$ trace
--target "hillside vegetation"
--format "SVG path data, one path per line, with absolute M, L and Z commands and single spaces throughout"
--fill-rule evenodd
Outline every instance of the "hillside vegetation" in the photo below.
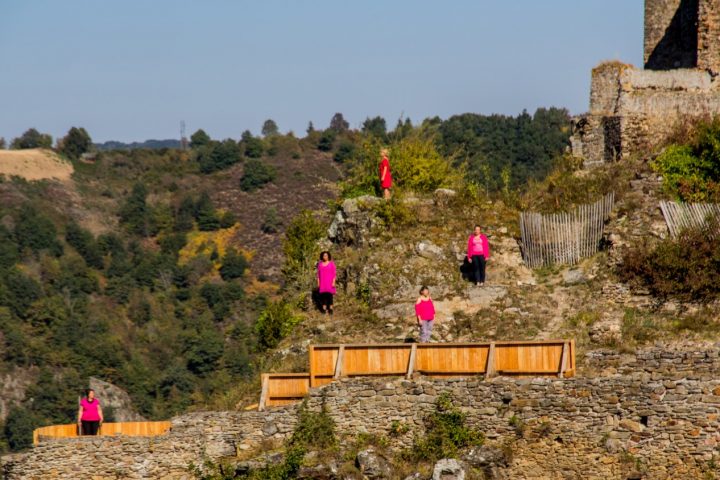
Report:
M 352 196 L 372 192 L 377 148 L 388 143 L 405 189 L 397 189 L 397 200 L 377 207 L 375 214 L 391 227 L 384 233 L 401 239 L 402 226 L 424 227 L 414 219 L 418 212 L 407 206 L 413 195 L 424 198 L 437 187 L 454 187 L 463 194 L 457 208 L 471 205 L 471 213 L 447 205 L 430 214 L 434 226 L 444 218 L 469 219 L 491 198 L 501 198 L 534 176 L 539 178 L 565 145 L 543 150 L 541 157 L 519 156 L 509 164 L 485 162 L 498 182 L 476 182 L 474 165 L 480 158 L 462 142 L 496 143 L 495 160 L 504 148 L 523 149 L 512 142 L 528 142 L 524 136 L 498 139 L 510 118 L 467 115 L 454 123 L 487 118 L 501 126 L 487 130 L 470 128 L 463 140 L 451 147 L 438 132 L 446 122 L 430 119 L 416 128 L 407 120 L 390 132 L 376 119 L 369 119 L 361 131 L 350 130 L 339 113 L 325 130 L 310 128 L 304 138 L 281 134 L 266 122 L 263 138 L 244 132 L 239 140 L 214 140 L 200 130 L 191 137 L 191 150 L 161 149 L 110 150 L 79 159 L 91 143 L 86 131 L 76 128 L 60 141 L 57 150 L 73 164 L 72 183 L 5 177 L 0 184 L 0 237 L 0 373 L 23 379 L 26 389 L 23 401 L 8 400 L 9 409 L 2 423 L 2 448 L 21 449 L 28 445 L 32 428 L 40 425 L 73 422 L 78 394 L 92 375 L 127 389 L 138 411 L 150 419 L 163 419 L 192 408 L 234 408 L 256 397 L 258 373 L 276 367 L 291 351 L 298 354 L 310 340 L 370 338 L 368 326 L 378 320 L 377 303 L 393 288 L 391 278 L 381 275 L 351 281 L 353 269 L 375 251 L 337 249 L 345 277 L 339 312 L 331 336 L 313 311 L 309 296 L 316 253 L 342 195 Z M 539 132 L 567 137 L 559 118 L 568 119 L 565 110 L 550 110 L 553 122 L 537 113 L 533 119 Z M 12 143 L 15 148 L 33 147 L 49 139 L 35 131 Z M 396 338 L 394 329 L 378 330 L 377 339 Z M 453 237 L 448 223 L 439 239 Z M 533 141 L 546 144 L 547 137 L 538 132 Z M 7 155 L 28 152 L 15 149 Z

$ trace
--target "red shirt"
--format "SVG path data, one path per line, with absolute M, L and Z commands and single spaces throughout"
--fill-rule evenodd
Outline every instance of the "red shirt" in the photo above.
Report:
M 381 161 L 379 165 L 379 176 L 381 180 L 381 186 L 384 188 L 390 188 L 392 184 L 392 178 L 389 161 L 388 157 L 384 156 Z M 383 170 L 386 170 L 385 179 L 382 178 Z

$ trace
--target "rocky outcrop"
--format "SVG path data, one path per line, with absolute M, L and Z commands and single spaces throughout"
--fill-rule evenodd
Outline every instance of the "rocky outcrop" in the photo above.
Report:
M 90 377 L 89 382 L 89 387 L 95 391 L 97 398 L 101 399 L 102 404 L 106 418 L 111 412 L 113 421 L 118 422 L 145 421 L 146 419 L 137 412 L 129 396 L 126 391 L 110 383 L 94 377 Z
M 25 393 L 28 387 L 32 382 L 37 372 L 31 369 L 15 368 L 6 373 L 0 373 L 0 424 L 4 421 L 7 416 L 10 409 L 15 405 L 19 405 L 25 398 Z
M 345 245 L 362 246 L 366 244 L 369 235 L 372 229 L 380 224 L 372 209 L 382 201 L 380 198 L 366 195 L 355 198 L 344 200 L 337 212 L 328 230 L 328 238 L 333 242 Z

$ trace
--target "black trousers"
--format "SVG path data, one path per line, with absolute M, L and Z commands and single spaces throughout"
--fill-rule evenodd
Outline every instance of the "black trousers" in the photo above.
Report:
M 474 277 L 474 281 L 477 283 L 485 283 L 485 278 L 486 260 L 483 255 L 472 255 L 472 261 Z
M 89 435 L 94 436 L 98 434 L 99 427 L 100 421 L 87 421 L 81 420 L 81 435 Z
M 333 306 L 333 294 L 329 292 L 320 292 L 318 295 L 318 301 L 319 305 L 322 310 L 329 309 Z

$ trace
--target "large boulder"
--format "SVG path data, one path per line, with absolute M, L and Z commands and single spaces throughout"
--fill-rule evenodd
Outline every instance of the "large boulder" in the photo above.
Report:
M 440 260 L 444 258 L 444 254 L 442 249 L 438 246 L 428 240 L 422 240 L 416 245 L 415 249 L 418 255 L 424 258 L 435 260 Z
M 441 459 L 436 464 L 433 471 L 432 480 L 464 480 L 465 476 L 465 470 L 457 459 Z
M 391 477 L 391 467 L 388 461 L 373 448 L 369 448 L 359 452 L 356 457 L 356 466 L 367 479 L 385 479 Z
M 89 388 L 93 389 L 103 408 L 105 415 L 112 412 L 112 417 L 114 421 L 119 422 L 146 421 L 146 419 L 137 412 L 133 403 L 126 391 L 115 385 L 94 377 L 89 377 Z
M 344 200 L 334 217 L 333 221 L 328 229 L 328 238 L 332 241 L 340 244 L 361 246 L 365 243 L 368 235 L 373 228 L 378 224 L 378 220 L 372 209 L 382 200 L 376 197 L 365 195 L 355 198 Z

